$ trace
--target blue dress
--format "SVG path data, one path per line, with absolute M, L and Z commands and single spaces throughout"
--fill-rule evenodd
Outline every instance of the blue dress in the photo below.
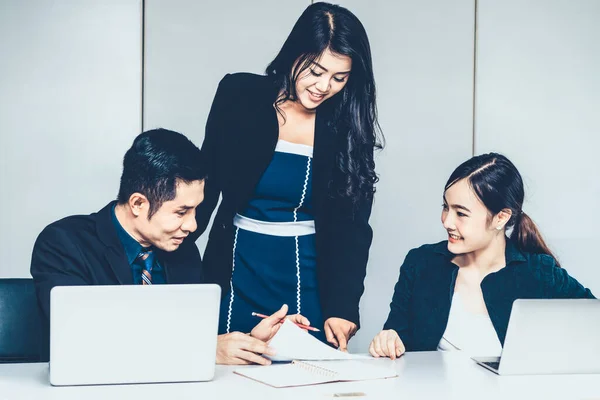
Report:
M 262 176 L 246 209 L 234 217 L 235 234 L 232 257 L 233 265 L 230 287 L 221 304 L 219 333 L 227 333 L 236 331 L 249 332 L 260 322 L 259 318 L 252 316 L 252 312 L 270 315 L 276 311 L 284 304 L 289 305 L 289 314 L 300 313 L 307 317 L 313 326 L 319 328 L 322 332 L 312 333 L 324 342 L 323 323 L 317 285 L 315 231 L 311 200 L 312 172 L 312 147 L 279 140 L 273 158 Z

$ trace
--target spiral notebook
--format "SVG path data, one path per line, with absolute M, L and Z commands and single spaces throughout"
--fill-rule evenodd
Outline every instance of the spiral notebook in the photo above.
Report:
M 396 377 L 397 373 L 392 367 L 388 367 L 373 365 L 366 362 L 345 360 L 343 361 L 294 361 L 288 364 L 273 365 L 264 367 L 255 367 L 236 370 L 235 373 L 268 385 L 277 388 L 312 385 L 327 383 L 381 379 Z

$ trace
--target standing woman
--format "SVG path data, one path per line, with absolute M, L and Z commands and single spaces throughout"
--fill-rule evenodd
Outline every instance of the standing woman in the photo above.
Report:
M 265 76 L 243 73 L 226 75 L 220 83 L 208 119 L 202 153 L 209 164 L 204 203 L 197 209 L 198 235 L 205 230 L 221 193 L 222 199 L 213 224 L 204 258 L 204 273 L 207 281 L 221 284 L 224 295 L 221 305 L 220 332 L 250 331 L 257 323 L 251 312 L 270 314 L 286 303 L 292 312 L 301 313 L 322 331 L 316 336 L 344 350 L 359 324 L 359 301 L 362 294 L 372 230 L 368 223 L 377 179 L 374 168 L 373 151 L 379 147 L 374 81 L 370 48 L 366 33 L 360 21 L 347 9 L 326 3 L 317 3 L 308 7 L 300 17 L 276 58 L 268 65 Z

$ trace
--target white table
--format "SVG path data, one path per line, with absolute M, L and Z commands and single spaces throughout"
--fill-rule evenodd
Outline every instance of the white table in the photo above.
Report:
M 388 359 L 365 361 L 371 363 L 395 364 L 399 377 L 385 380 L 327 384 L 307 387 L 276 389 L 232 373 L 236 368 L 261 368 L 256 366 L 246 367 L 217 366 L 214 381 L 202 383 L 119 385 L 72 387 L 52 387 L 48 381 L 48 364 L 0 364 L 0 400 L 35 399 L 83 399 L 87 400 L 104 399 L 140 399 L 144 400 L 161 399 L 173 400 L 178 399 L 204 400 L 209 399 L 286 399 L 319 399 L 332 398 L 333 393 L 364 392 L 366 397 L 350 397 L 349 399 L 454 399 L 480 398 L 485 400 L 498 399 L 573 399 L 600 400 L 600 375 L 569 375 L 500 377 L 484 369 L 465 356 L 457 352 L 407 353 L 396 362 Z

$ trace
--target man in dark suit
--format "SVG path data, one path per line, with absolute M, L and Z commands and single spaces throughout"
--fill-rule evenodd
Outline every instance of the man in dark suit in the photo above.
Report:
M 201 258 L 195 243 L 184 238 L 196 230 L 195 209 L 203 201 L 204 191 L 205 169 L 199 149 L 182 134 L 164 129 L 156 129 L 140 134 L 125 155 L 118 197 L 96 213 L 66 217 L 47 226 L 37 238 L 32 254 L 31 271 L 35 284 L 39 303 L 48 325 L 50 314 L 50 290 L 56 286 L 84 285 L 153 284 L 185 284 L 202 282 Z M 239 332 L 218 336 L 217 364 L 270 363 L 260 354 L 269 354 L 270 350 L 266 343 L 276 332 L 287 312 L 285 307 L 257 325 L 248 336 Z M 291 316 L 295 322 L 307 323 L 306 319 L 300 316 Z

